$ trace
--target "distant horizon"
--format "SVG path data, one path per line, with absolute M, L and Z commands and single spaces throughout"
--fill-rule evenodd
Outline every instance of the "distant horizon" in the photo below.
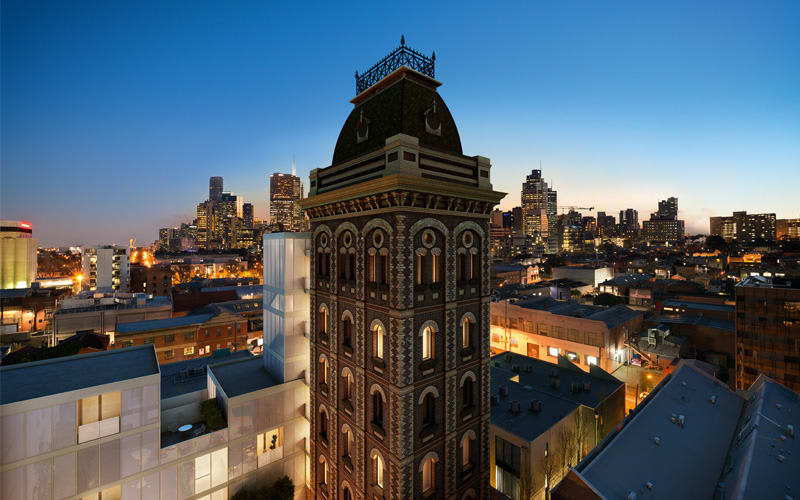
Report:
M 44 247 L 155 241 L 159 230 L 195 219 L 196 205 L 207 198 L 209 176 L 223 176 L 226 189 L 254 205 L 256 217 L 266 219 L 270 174 L 290 172 L 293 158 L 307 194 L 310 169 L 327 167 L 354 94 L 353 71 L 363 71 L 399 44 L 401 33 L 410 47 L 426 54 L 436 51 L 436 78 L 444 83 L 439 91 L 455 119 L 465 154 L 490 157 L 494 190 L 509 193 L 498 208 L 517 207 L 523 178 L 541 164 L 544 177 L 558 192 L 560 206 L 591 206 L 616 217 L 621 209 L 635 208 L 644 222 L 660 200 L 676 195 L 688 234 L 707 234 L 710 217 L 742 211 L 800 218 L 797 190 L 800 180 L 800 62 L 795 51 L 800 44 L 800 3 L 775 1 L 766 6 L 719 2 L 646 5 L 633 2 L 582 6 L 520 4 L 502 9 L 482 4 L 424 6 L 429 23 L 407 23 L 407 6 L 382 6 L 367 13 L 355 6 L 322 5 L 310 12 L 301 5 L 211 4 L 193 7 L 155 2 L 120 4 L 89 0 L 81 10 L 62 2 L 2 2 L 0 128 L 0 218 L 33 222 L 35 239 Z M 460 29 L 479 22 L 480 32 Z

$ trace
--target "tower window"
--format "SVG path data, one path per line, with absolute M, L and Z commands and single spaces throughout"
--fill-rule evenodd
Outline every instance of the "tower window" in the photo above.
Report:
M 422 411 L 423 427 L 434 425 L 436 420 L 436 414 L 435 410 L 436 402 L 436 398 L 431 392 L 425 395 L 423 400 Z
M 434 489 L 435 485 L 435 462 L 432 457 L 427 459 L 423 462 L 422 471 L 422 492 L 428 492 Z
M 434 330 L 431 326 L 427 326 L 423 331 L 422 336 L 422 360 L 428 360 L 433 359 L 434 355 L 434 350 L 435 334 Z
M 376 358 L 382 360 L 384 356 L 384 331 L 381 325 L 376 324 L 373 328 L 372 333 L 373 355 Z

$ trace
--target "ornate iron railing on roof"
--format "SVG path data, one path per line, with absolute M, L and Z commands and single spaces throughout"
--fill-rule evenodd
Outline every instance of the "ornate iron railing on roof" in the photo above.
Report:
M 404 36 L 401 36 L 401 45 L 363 73 L 360 76 L 357 70 L 355 74 L 356 86 L 356 96 L 364 91 L 401 66 L 406 66 L 434 79 L 435 61 L 436 57 L 434 52 L 428 57 L 414 50 L 409 48 L 405 45 Z

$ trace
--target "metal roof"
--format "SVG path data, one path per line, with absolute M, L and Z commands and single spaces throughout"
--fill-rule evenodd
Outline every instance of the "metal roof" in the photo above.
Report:
M 166 399 L 183 394 L 202 390 L 207 387 L 206 367 L 211 364 L 240 359 L 248 359 L 252 357 L 251 351 L 235 351 L 224 357 L 207 356 L 183 361 L 165 364 L 161 366 L 161 399 Z
M 121 323 L 117 325 L 116 333 L 121 334 L 126 334 L 167 329 L 200 324 L 204 323 L 215 316 L 212 312 L 206 314 L 202 314 L 170 318 Z
M 271 387 L 280 384 L 265 368 L 263 359 L 261 355 L 243 360 L 235 360 L 214 365 L 208 366 L 225 395 L 229 398 Z
M 85 354 L 0 367 L 0 404 L 7 404 L 136 378 L 160 373 L 154 346 L 146 345 Z

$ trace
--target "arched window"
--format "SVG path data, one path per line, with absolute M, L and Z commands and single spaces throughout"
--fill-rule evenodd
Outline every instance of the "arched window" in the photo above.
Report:
M 466 255 L 463 251 L 458 254 L 458 273 L 457 277 L 458 281 L 462 281 L 466 279 Z
M 329 477 L 328 464 L 324 456 L 320 456 L 320 484 L 324 486 L 328 485 Z
M 348 315 L 343 318 L 342 323 L 342 345 L 352 348 L 353 324 L 352 318 Z
M 338 264 L 339 268 L 339 278 L 342 280 L 346 280 L 348 275 L 347 272 L 347 255 L 346 250 L 342 249 L 339 254 Z
M 372 346 L 373 356 L 379 360 L 383 360 L 384 356 L 384 351 L 385 333 L 382 325 L 377 323 L 373 325 L 372 332 Z
M 462 342 L 462 347 L 467 348 L 471 347 L 472 343 L 472 334 L 474 326 L 474 323 L 470 317 L 465 316 L 462 321 L 462 336 L 461 334 Z
M 473 465 L 473 452 L 475 445 L 475 435 L 474 431 L 468 431 L 463 437 L 461 443 L 461 450 L 462 458 L 461 463 L 463 472 L 469 470 Z
M 376 258 L 377 260 L 375 249 L 370 249 L 368 254 L 367 277 L 367 281 L 370 283 L 376 283 L 377 279 Z
M 318 375 L 318 379 L 320 384 L 326 384 L 327 386 L 328 380 L 328 362 L 326 357 L 323 355 L 319 357 Z
M 328 439 L 327 433 L 328 423 L 327 413 L 325 409 L 321 407 L 319 414 L 319 436 L 321 440 L 325 443 L 327 443 Z
M 433 392 L 429 392 L 424 396 L 422 404 L 422 421 L 423 427 L 434 425 L 436 420 L 436 397 Z
M 353 376 L 349 369 L 345 368 L 342 373 L 342 399 L 345 401 L 352 401 L 353 391 Z
M 464 380 L 462 388 L 462 400 L 463 408 L 467 409 L 473 406 L 474 402 L 474 382 L 470 377 Z
M 432 251 L 431 256 L 431 283 L 438 283 L 441 281 L 440 276 L 440 268 L 441 256 L 439 252 Z
M 422 465 L 422 492 L 424 493 L 432 491 L 435 487 L 435 480 L 436 462 L 433 457 L 428 457 L 423 460 Z
M 343 500 L 353 500 L 353 499 L 352 495 L 348 486 L 344 486 L 343 488 L 343 492 L 342 496 Z
M 373 466 L 372 476 L 373 484 L 378 487 L 384 488 L 384 461 L 381 455 L 376 452 L 378 451 L 373 450 L 372 466 Z
M 318 329 L 320 334 L 327 337 L 328 323 L 328 309 L 324 304 L 319 307 L 319 324 Z
M 383 429 L 383 408 L 384 402 L 382 393 L 378 390 L 374 390 L 372 395 L 373 417 L 372 423 L 379 427 Z
M 471 281 L 479 279 L 479 256 L 476 250 L 469 253 L 470 257 L 469 278 Z
M 352 452 L 353 442 L 353 434 L 349 426 L 345 425 L 342 429 L 342 433 L 343 437 L 342 442 L 342 457 L 350 457 Z
M 425 262 L 425 255 L 418 252 L 416 256 L 416 284 L 421 286 L 424 282 L 425 270 L 426 267 Z
M 423 329 L 422 336 L 422 360 L 426 360 L 433 359 L 434 355 L 435 335 L 435 329 L 431 326 L 427 326 Z

